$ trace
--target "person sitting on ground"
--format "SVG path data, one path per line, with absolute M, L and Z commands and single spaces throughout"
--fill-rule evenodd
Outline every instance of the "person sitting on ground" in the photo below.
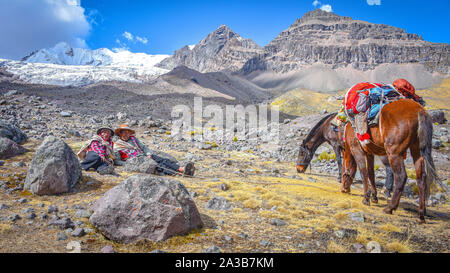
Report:
M 141 156 L 145 156 L 154 160 L 158 164 L 157 171 L 161 173 L 170 175 L 183 174 L 190 176 L 193 176 L 195 171 L 194 165 L 191 161 L 184 167 L 179 166 L 177 163 L 170 160 L 157 155 L 154 153 L 135 136 L 135 131 L 126 124 L 122 124 L 120 127 L 115 130 L 115 134 L 118 136 L 118 140 L 114 144 L 114 152 L 116 156 L 114 163 L 117 165 L 123 165 L 125 161 L 131 158 Z
M 81 167 L 86 171 L 91 168 L 96 169 L 98 173 L 102 175 L 107 174 L 112 174 L 114 171 L 113 162 L 114 158 L 113 151 L 113 146 L 112 137 L 114 134 L 113 130 L 107 127 L 102 127 L 97 130 L 97 135 L 93 136 L 88 142 L 86 142 L 77 154 L 79 158 L 83 160 L 81 163 Z

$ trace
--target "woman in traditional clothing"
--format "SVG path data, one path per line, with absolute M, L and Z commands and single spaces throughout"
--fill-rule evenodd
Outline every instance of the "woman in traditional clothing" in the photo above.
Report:
M 81 163 L 82 168 L 87 171 L 91 168 L 95 169 L 100 174 L 111 174 L 114 172 L 113 161 L 114 161 L 112 137 L 114 134 L 113 130 L 107 127 L 102 127 L 97 130 L 97 135 L 93 136 L 89 141 L 85 143 L 78 153 L 78 157 L 83 160 Z
M 180 174 L 184 174 L 190 176 L 194 176 L 195 168 L 193 162 L 187 163 L 185 167 L 182 167 L 175 162 L 157 155 L 154 153 L 135 136 L 135 131 L 126 124 L 122 124 L 120 127 L 115 130 L 115 134 L 118 136 L 118 140 L 114 144 L 114 151 L 117 158 L 113 161 L 117 165 L 123 165 L 125 161 L 131 158 L 141 156 L 145 156 L 154 160 L 158 164 L 157 171 L 166 174 L 173 175 Z

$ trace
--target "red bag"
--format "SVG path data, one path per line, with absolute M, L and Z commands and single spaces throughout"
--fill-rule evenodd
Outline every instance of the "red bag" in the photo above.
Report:
M 347 98 L 344 106 L 345 106 L 347 110 L 352 109 L 352 110 L 354 114 L 358 114 L 359 112 L 356 108 L 356 106 L 360 97 L 360 93 L 362 93 L 366 95 L 366 97 L 369 93 L 369 89 L 371 89 L 377 86 L 379 86 L 380 87 L 384 85 L 377 83 L 373 83 L 363 82 L 357 84 L 347 91 Z M 359 92 L 357 91 L 361 91 L 364 90 L 363 92 Z
M 413 85 L 406 80 L 404 79 L 398 79 L 393 82 L 393 86 L 404 96 L 407 98 L 412 98 L 416 101 L 419 101 L 420 97 L 415 94 L 415 89 Z

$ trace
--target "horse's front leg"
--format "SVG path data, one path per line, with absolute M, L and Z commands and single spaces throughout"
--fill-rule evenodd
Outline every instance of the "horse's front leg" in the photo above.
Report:
M 367 167 L 366 154 L 360 148 L 355 149 L 353 146 L 352 150 L 354 153 L 354 157 L 359 170 L 362 178 L 363 180 L 363 195 L 364 195 L 362 203 L 365 205 L 370 205 L 370 192 L 368 189 L 368 181 L 369 175 Z
M 333 146 L 333 150 L 334 150 L 336 156 L 336 160 L 338 167 L 339 174 L 337 179 L 338 183 L 341 183 L 342 171 L 342 165 L 341 148 L 338 146 Z
M 370 184 L 370 189 L 371 201 L 375 203 L 378 203 L 377 192 L 375 182 L 374 163 L 374 156 L 372 155 L 366 154 L 367 165 L 368 173 L 368 177 Z

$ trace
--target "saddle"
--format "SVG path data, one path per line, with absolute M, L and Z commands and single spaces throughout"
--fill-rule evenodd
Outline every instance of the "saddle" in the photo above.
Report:
M 405 98 L 391 85 L 376 83 L 370 83 L 366 82 L 357 84 L 348 90 L 344 99 L 344 111 L 348 121 L 349 121 L 355 132 L 357 137 L 361 143 L 365 145 L 370 142 L 370 136 L 368 132 L 369 127 L 378 125 L 379 115 L 383 107 L 388 104 L 401 98 Z

